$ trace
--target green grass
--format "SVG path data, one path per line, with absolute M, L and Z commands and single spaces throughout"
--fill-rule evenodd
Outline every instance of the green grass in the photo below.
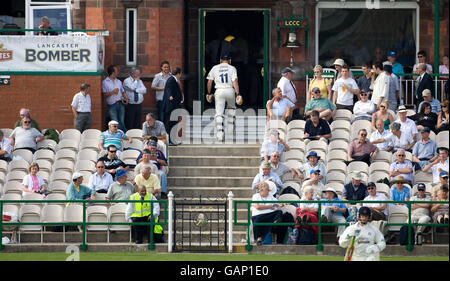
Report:
M 162 253 L 140 252 L 109 252 L 105 253 L 99 252 L 80 252 L 80 261 L 343 261 L 343 256 L 313 256 L 291 255 L 273 255 L 251 254 L 192 254 L 176 253 L 172 254 Z M 0 261 L 65 261 L 69 256 L 69 254 L 56 252 L 57 253 L 0 253 Z M 398 256 L 394 257 L 381 257 L 381 261 L 449 261 L 449 257 L 443 256 Z

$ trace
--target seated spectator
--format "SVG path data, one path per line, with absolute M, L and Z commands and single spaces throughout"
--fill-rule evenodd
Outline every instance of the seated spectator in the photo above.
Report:
M 322 161 L 318 161 L 320 160 L 320 156 L 314 151 L 310 151 L 308 155 L 306 156 L 307 162 L 302 165 L 297 171 L 299 179 L 307 179 L 310 175 L 312 170 L 320 170 L 319 179 L 322 184 L 326 184 L 326 168 Z
M 4 161 L 9 162 L 13 159 L 11 159 L 12 147 L 10 139 L 4 137 L 4 134 L 2 130 L 0 130 L 0 160 L 6 160 Z
M 153 139 L 149 140 L 149 141 L 147 146 L 150 153 L 149 157 L 149 161 L 156 166 L 157 169 L 155 174 L 157 175 L 160 180 L 161 184 L 161 192 L 162 190 L 161 198 L 166 199 L 167 194 L 167 176 L 163 166 L 168 166 L 167 160 L 163 152 L 158 149 L 157 148 L 157 141 Z M 141 153 L 137 160 L 138 163 L 142 162 L 141 161 L 141 157 L 143 154 Z
M 414 139 L 409 135 L 401 131 L 401 125 L 398 123 L 394 123 L 390 125 L 391 133 L 383 138 L 373 141 L 373 144 L 377 144 L 386 142 L 391 149 L 391 151 L 395 152 L 400 149 L 410 151 L 411 153 L 413 146 L 414 148 L 415 143 Z
M 325 188 L 324 184 L 320 182 L 319 175 L 320 177 L 320 170 L 311 170 L 310 173 L 309 179 L 303 182 L 302 187 L 302 194 L 304 194 L 306 188 L 312 188 L 314 195 L 315 200 L 320 200 L 322 193 Z
M 439 101 L 439 100 L 433 98 L 432 95 L 431 91 L 429 89 L 425 89 L 424 91 L 423 89 L 422 95 L 424 100 L 420 103 L 417 110 L 418 112 L 422 112 L 422 106 L 426 103 L 428 103 L 431 107 L 431 112 L 438 114 L 441 110 L 441 105 Z
M 355 201 L 359 201 L 363 200 L 369 195 L 367 187 L 362 181 L 362 175 L 360 171 L 356 171 L 352 172 L 352 178 L 351 182 L 345 185 L 342 194 L 341 198 L 344 200 Z
M 122 169 L 118 169 L 118 170 L 115 176 L 115 182 L 113 182 L 110 186 L 106 195 L 106 199 L 109 200 L 129 200 L 130 196 L 135 193 L 135 188 L 133 184 L 128 181 L 127 180 L 127 172 L 129 172 Z
M 150 161 L 151 155 L 151 154 L 150 150 L 146 148 L 146 149 L 143 150 L 141 160 L 135 167 L 134 170 L 135 174 L 140 174 L 143 168 L 146 167 L 150 167 L 152 173 L 158 175 L 158 169 L 156 165 Z
M 414 121 L 417 126 L 417 130 L 420 131 L 424 128 L 426 127 L 434 131 L 435 131 L 435 126 L 437 123 L 437 114 L 432 112 L 430 104 L 427 102 L 423 102 L 422 105 L 420 112 L 411 116 L 407 117 L 410 119 Z
M 307 98 L 306 102 L 312 101 L 311 100 L 316 88 L 320 91 L 320 97 L 323 98 L 331 100 L 331 79 L 323 78 L 322 75 L 323 69 L 321 65 L 316 65 L 313 70 L 314 72 L 314 78 L 310 81 L 308 89 Z
M 414 223 L 425 224 L 431 222 L 430 212 L 430 208 L 431 204 L 425 203 L 418 203 L 414 204 L 411 204 L 411 222 Z M 412 196 L 410 200 L 413 201 L 432 201 L 431 197 L 425 193 L 426 188 L 424 183 L 419 183 L 417 187 L 417 195 Z M 427 228 L 424 226 L 417 226 L 416 233 L 416 244 L 420 245 L 422 241 L 419 240 L 424 232 L 429 232 L 424 230 Z
M 378 148 L 372 143 L 366 139 L 368 134 L 366 129 L 360 129 L 358 133 L 358 138 L 353 141 L 349 144 L 349 148 L 347 154 L 348 163 L 355 161 L 361 161 L 367 163 L 370 167 L 371 160 L 375 159 L 378 152 Z
M 31 123 L 31 128 L 34 128 L 41 132 L 41 130 L 36 120 L 30 117 L 30 110 L 25 108 L 22 108 L 19 113 L 20 119 L 15 122 L 14 127 L 15 128 L 22 126 L 22 120 L 24 117 L 28 117 L 30 119 Z
M 14 129 L 10 136 L 10 142 L 14 149 L 14 150 L 21 149 L 25 149 L 29 150 L 34 153 L 37 148 L 37 143 L 44 140 L 44 135 L 36 129 L 30 126 L 30 122 L 31 122 L 29 117 L 24 117 L 22 120 L 22 126 Z
M 152 113 L 148 113 L 146 116 L 146 120 L 142 125 L 142 137 L 144 141 L 148 141 L 152 136 L 156 136 L 158 140 L 165 142 L 163 143 L 167 143 L 167 133 L 165 129 L 164 124 L 162 121 L 156 120 L 156 116 Z
M 376 106 L 372 101 L 368 99 L 368 92 L 365 91 L 367 90 L 361 90 L 360 94 L 361 100 L 355 103 L 354 109 L 354 113 L 355 117 L 352 121 L 352 123 L 355 121 L 359 120 L 363 120 L 372 121 L 372 116 L 376 111 Z
M 390 194 L 390 199 L 393 201 L 409 201 L 411 192 L 409 187 L 404 184 L 406 183 L 410 184 L 407 179 L 402 178 L 404 177 L 400 175 L 395 177 L 395 179 L 390 183 L 395 185 L 391 187 Z M 399 203 L 395 203 L 395 205 L 404 205 L 400 203 Z
M 305 107 L 305 118 L 309 118 L 314 110 L 318 112 L 319 112 L 319 118 L 325 119 L 326 121 L 330 122 L 332 118 L 336 113 L 337 108 L 336 107 L 330 100 L 330 99 L 322 97 L 320 89 L 316 87 L 312 89 L 312 96 L 313 98 L 309 101 L 307 103 Z
M 270 159 L 271 171 L 277 174 L 280 178 L 281 179 L 283 175 L 289 172 L 291 176 L 291 178 L 295 178 L 297 174 L 295 170 L 291 168 L 290 168 L 285 164 L 281 162 L 280 161 L 280 154 L 276 151 L 271 154 Z
M 370 142 L 374 144 L 375 144 L 379 151 L 391 151 L 393 147 L 388 141 L 383 142 L 375 143 L 376 140 L 383 139 L 387 139 L 391 134 L 390 130 L 385 130 L 384 127 L 384 122 L 380 119 L 379 118 L 376 122 L 376 130 L 372 132 L 371 136 L 370 137 Z
M 112 177 L 109 173 L 105 171 L 105 164 L 102 160 L 98 160 L 96 164 L 96 171 L 89 179 L 88 187 L 89 187 L 96 193 L 107 193 L 110 186 L 113 182 L 114 182 Z
M 337 223 L 346 223 L 346 219 L 345 219 L 344 215 L 347 209 L 344 203 L 341 203 L 342 199 L 339 198 L 336 192 L 333 188 L 329 187 L 323 191 L 325 194 L 325 198 L 320 201 L 337 201 L 333 203 L 323 203 L 321 206 L 321 222 L 324 223 L 328 222 Z M 345 225 L 338 225 L 337 237 L 335 243 L 337 244 L 340 236 L 344 231 L 346 227 Z
M 433 188 L 432 193 L 432 197 L 433 201 L 436 201 L 437 199 L 437 194 L 440 189 L 446 189 L 448 190 L 449 177 L 447 171 L 442 171 L 441 173 L 440 171 L 439 178 L 440 182 L 439 183 L 434 185 Z
M 443 190 L 439 190 L 438 193 L 438 197 L 437 201 L 443 201 L 443 203 L 441 204 L 432 204 L 431 211 L 433 214 L 433 222 L 436 223 L 445 224 L 449 225 L 449 205 L 448 200 L 449 202 L 448 193 L 448 188 L 447 191 Z
M 102 157 L 98 159 L 98 161 L 102 161 L 105 165 L 105 171 L 109 173 L 113 178 L 119 168 L 123 169 L 128 172 L 129 166 L 126 164 L 121 160 L 119 158 L 117 155 L 117 147 L 112 144 L 107 147 L 107 154 Z
M 32 163 L 29 168 L 29 174 L 25 176 L 22 182 L 23 187 L 23 191 L 22 196 L 24 196 L 28 193 L 32 193 L 45 194 L 46 185 L 42 177 L 37 174 L 39 171 L 39 165 L 36 163 Z
M 263 170 L 257 174 L 254 178 L 253 182 L 252 183 L 252 190 L 257 190 L 259 184 L 266 181 L 271 181 L 276 185 L 277 189 L 274 193 L 278 193 L 283 187 L 282 181 L 281 180 L 279 176 L 275 173 L 271 171 L 271 166 L 269 162 L 267 161 L 263 161 L 260 167 Z
M 257 186 L 259 192 L 255 193 L 252 197 L 252 201 L 270 201 L 274 203 L 254 203 L 251 205 L 252 219 L 253 224 L 258 223 L 265 223 L 280 222 L 282 215 L 282 211 L 277 208 L 283 204 L 276 204 L 277 199 L 269 193 L 269 188 L 268 184 L 263 182 Z M 272 226 L 253 225 L 254 238 L 256 241 L 257 245 L 261 245 L 263 243 L 263 239 L 272 231 Z
M 293 106 L 291 101 L 286 98 L 282 96 L 282 92 L 280 88 L 275 88 L 272 92 L 273 98 L 267 101 L 266 105 L 267 113 L 267 120 L 278 120 L 289 121 L 291 117 L 292 111 Z
M 406 160 L 405 161 L 406 155 L 405 150 L 401 149 L 400 149 L 395 153 L 396 161 L 390 164 L 390 170 L 389 174 L 391 178 L 391 180 L 393 180 L 399 176 L 402 176 L 402 180 L 403 178 L 408 184 L 412 185 L 413 181 L 413 168 L 412 163 Z
M 416 139 L 417 133 L 418 135 L 418 130 L 414 121 L 408 118 L 407 119 L 406 113 L 407 115 L 407 110 L 405 106 L 401 105 L 399 107 L 397 112 L 398 118 L 395 122 L 395 123 L 399 123 L 401 126 L 400 130 L 408 136 L 410 136 L 413 140 Z
M 148 167 L 144 167 L 141 172 L 140 174 L 136 175 L 133 181 L 131 182 L 133 183 L 137 186 L 144 186 L 147 190 L 147 192 L 156 196 L 161 194 L 161 186 L 160 182 L 158 178 L 155 174 L 152 174 L 150 168 Z M 167 190 L 163 191 L 167 193 Z
M 420 132 L 422 140 L 416 143 L 413 148 L 412 153 L 412 157 L 416 172 L 417 171 L 423 169 L 424 167 L 432 162 L 438 158 L 437 152 L 437 145 L 434 141 L 429 138 L 430 133 L 430 129 L 428 127 L 424 127 Z
M 383 220 L 387 220 L 388 211 L 387 213 L 387 203 L 358 203 L 359 206 L 364 206 L 369 208 L 372 212 L 372 220 L 375 221 Z M 374 182 L 371 182 L 367 184 L 367 188 L 368 194 L 363 200 L 364 201 L 389 201 L 389 199 L 382 193 L 377 192 L 376 185 Z
M 348 65 L 343 65 L 341 71 L 341 77 L 336 80 L 332 88 L 333 92 L 333 104 L 336 105 L 337 109 L 347 109 L 353 112 L 353 101 L 354 95 L 358 95 L 360 90 L 357 85 L 355 80 L 349 76 L 350 71 Z
M 432 183 L 435 184 L 439 183 L 440 173 L 445 170 L 448 174 L 449 168 L 449 162 L 448 157 L 449 149 L 445 147 L 439 147 L 437 150 L 439 154 L 439 157 L 435 160 L 423 168 L 423 172 L 428 172 L 429 174 L 429 170 L 433 175 L 433 178 Z
M 261 154 L 261 161 L 268 161 L 269 156 L 275 151 L 280 152 L 280 156 L 284 151 L 289 151 L 290 149 L 288 145 L 279 137 L 279 132 L 276 130 L 271 130 L 270 132 L 269 139 L 263 142 L 261 149 L 260 156 Z
M 321 140 L 327 143 L 328 143 L 328 139 L 332 136 L 330 127 L 328 123 L 328 122 L 323 119 L 320 118 L 320 114 L 317 110 L 313 110 L 311 114 L 311 118 L 306 121 L 305 126 L 304 132 L 305 144 L 306 145 L 312 140 Z
M 448 100 L 444 100 L 440 105 L 441 105 L 441 110 L 438 114 L 436 129 L 439 132 L 444 131 L 448 131 L 450 127 L 449 126 L 449 119 L 450 121 L 449 112 L 449 102 Z
M 389 103 L 388 101 L 384 101 L 380 103 L 380 105 L 379 110 L 372 114 L 372 121 L 371 119 L 372 125 L 372 131 L 376 131 L 376 123 L 377 119 L 382 121 L 384 126 L 384 130 L 389 130 L 390 124 L 394 123 L 394 118 L 392 114 L 388 111 Z
M 113 120 L 108 123 L 108 125 L 109 129 L 101 133 L 98 147 L 99 147 L 100 151 L 106 150 L 110 145 L 114 145 L 117 149 L 117 150 L 121 152 L 123 147 L 122 144 L 122 140 L 126 140 L 131 143 L 132 142 L 132 138 L 131 137 L 127 137 L 125 133 L 121 130 L 118 129 L 118 122 L 114 120 Z
M 83 174 L 78 172 L 75 172 L 72 177 L 72 182 L 68 187 L 66 191 L 66 200 L 94 200 L 95 198 L 95 192 L 90 188 L 84 185 L 82 185 L 83 179 Z
M 298 224 L 294 227 L 302 228 L 313 231 L 317 236 L 318 232 L 318 225 L 305 225 L 311 223 L 318 223 L 318 203 L 300 203 L 300 204 L 296 211 L 297 213 L 297 222 Z M 315 201 L 313 188 L 310 186 L 304 188 L 303 191 L 301 201 Z

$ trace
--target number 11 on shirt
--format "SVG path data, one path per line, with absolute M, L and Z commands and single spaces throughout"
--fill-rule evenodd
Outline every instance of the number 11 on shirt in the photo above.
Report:
M 228 73 L 223 73 L 219 75 L 221 79 L 221 82 L 224 83 L 228 83 Z

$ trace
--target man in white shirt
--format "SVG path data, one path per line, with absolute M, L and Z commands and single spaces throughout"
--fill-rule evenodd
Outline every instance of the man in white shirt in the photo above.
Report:
M 125 125 L 127 129 L 139 129 L 141 124 L 142 106 L 144 99 L 144 95 L 146 94 L 147 90 L 140 78 L 141 74 L 141 70 L 135 67 L 132 67 L 130 76 L 124 80 L 123 87 L 127 96 L 129 101 L 125 108 Z
M 124 91 L 122 83 L 117 77 L 119 73 L 119 66 L 115 65 L 110 65 L 107 69 L 108 76 L 102 82 L 102 93 L 106 99 L 107 104 L 108 108 L 108 113 L 111 120 L 116 120 L 119 124 L 119 129 L 126 133 L 127 130 L 124 122 L 125 116 L 125 106 L 128 102 L 128 96 L 124 94 Z
M 370 100 L 368 98 L 368 93 L 363 88 L 360 93 L 361 100 L 355 103 L 354 110 L 355 119 L 353 119 L 353 122 L 359 120 L 366 120 L 371 121 L 372 117 L 372 114 L 376 111 L 376 107 L 374 103 Z
M 414 223 L 425 224 L 431 222 L 430 211 L 431 204 L 423 203 L 417 203 L 415 204 L 411 204 L 411 222 Z M 417 186 L 417 194 L 411 197 L 409 201 L 432 201 L 432 197 L 425 193 L 426 187 L 424 183 L 419 183 Z M 416 244 L 421 246 L 422 242 L 422 234 L 426 227 L 424 226 L 417 226 L 416 233 Z
M 282 98 L 282 92 L 280 88 L 276 88 L 272 90 L 273 98 L 267 102 L 266 106 L 267 112 L 267 120 L 275 119 L 276 120 L 280 120 L 286 121 L 286 120 L 291 114 L 291 110 L 292 106 L 290 101 L 286 98 Z
M 426 68 L 426 72 L 430 74 L 434 73 L 433 72 L 433 69 L 431 65 L 427 63 L 426 64 L 427 55 L 425 51 L 424 50 L 420 50 L 417 54 L 417 57 L 419 62 L 415 64 L 414 63 L 413 69 L 413 73 L 419 73 L 418 71 L 418 67 L 420 63 L 425 63 L 427 67 Z
M 333 104 L 339 109 L 347 109 L 353 112 L 353 99 L 354 95 L 358 95 L 360 91 L 354 79 L 349 77 L 349 68 L 347 65 L 343 65 L 341 71 L 341 77 L 337 79 L 332 88 L 333 92 Z
M 363 203 L 362 202 L 362 206 L 368 207 L 372 212 L 372 220 L 376 221 L 381 220 L 387 220 L 388 212 L 387 207 L 387 203 Z M 367 188 L 369 195 L 364 198 L 364 201 L 388 201 L 389 199 L 382 193 L 378 193 L 376 188 L 376 184 L 374 182 L 370 182 L 369 184 L 368 182 Z M 358 203 L 360 207 L 361 203 Z
M 297 92 L 295 86 L 292 81 L 294 72 L 291 68 L 287 67 L 281 71 L 282 76 L 278 82 L 277 87 L 281 89 L 282 95 L 283 98 L 287 98 L 291 103 L 292 108 L 296 103 L 297 101 Z
M 74 95 L 71 105 L 71 107 L 74 117 L 74 128 L 80 131 L 82 134 L 84 130 L 89 129 L 92 121 L 91 108 L 91 98 L 89 94 L 90 89 L 90 85 L 86 83 L 82 83 L 80 87 L 80 92 Z
M 449 172 L 449 161 L 448 159 L 449 149 L 445 147 L 438 147 L 438 149 L 439 157 L 434 161 L 428 165 L 423 169 L 423 172 L 428 172 L 431 168 L 431 171 L 433 175 L 433 179 L 432 183 L 437 185 L 440 181 L 440 173 L 444 171 Z
M 103 161 L 99 160 L 96 164 L 96 171 L 89 179 L 88 187 L 92 189 L 94 192 L 99 193 L 107 193 L 110 185 L 114 182 L 112 175 L 105 171 L 105 164 Z
M 414 121 L 408 118 L 407 117 L 407 110 L 405 106 L 401 104 L 398 109 L 397 116 L 398 114 L 398 119 L 394 122 L 401 124 L 401 128 L 400 130 L 405 134 L 409 136 L 414 140 L 415 140 L 418 133 L 417 127 Z
M 12 160 L 10 156 L 11 156 L 12 149 L 11 142 L 8 138 L 4 137 L 4 134 L 2 130 L 0 130 L 0 160 L 4 160 L 8 162 L 9 162 Z
M 151 89 L 156 91 L 156 97 L 158 112 L 158 118 L 161 122 L 163 119 L 163 113 L 162 106 L 164 93 L 164 89 L 167 79 L 171 76 L 170 69 L 170 65 L 168 61 L 164 61 L 160 63 L 161 72 L 157 74 L 156 74 L 152 82 Z
M 388 130 L 384 130 L 384 123 L 382 119 L 377 119 L 376 124 L 376 126 L 377 130 L 373 131 L 370 137 L 370 142 L 374 143 L 377 147 L 380 150 L 391 151 L 393 146 L 389 141 L 379 143 L 375 143 L 373 142 L 379 139 L 388 139 L 388 138 L 391 134 L 392 133 Z
M 383 66 L 381 62 L 376 62 L 378 63 L 373 64 L 373 69 L 376 73 L 378 76 L 372 83 L 371 87 L 373 90 L 371 101 L 377 106 L 377 110 L 379 108 L 382 101 L 386 101 L 388 99 L 389 91 L 389 76 L 391 75 L 387 75 L 385 71 L 383 71 Z

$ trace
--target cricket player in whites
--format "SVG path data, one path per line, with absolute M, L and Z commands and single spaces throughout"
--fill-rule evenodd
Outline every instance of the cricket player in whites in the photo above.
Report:
M 226 53 L 222 53 L 220 60 L 220 64 L 214 66 L 209 73 L 207 77 L 208 80 L 207 85 L 207 101 L 211 103 L 213 98 L 215 99 L 215 108 L 216 112 L 215 117 L 215 121 L 218 141 L 223 141 L 225 136 L 224 123 L 225 115 L 224 117 L 225 105 L 228 110 L 228 125 L 233 128 L 235 121 L 235 116 L 236 102 L 238 105 L 242 104 L 242 98 L 239 94 L 239 88 L 236 68 L 230 64 L 230 56 Z M 215 84 L 215 92 L 213 96 L 211 93 L 213 80 Z
M 386 245 L 384 237 L 377 227 L 373 226 L 369 221 L 371 216 L 371 210 L 367 207 L 364 206 L 359 209 L 358 222 L 347 227 L 340 237 L 339 242 L 340 247 L 347 248 L 345 260 L 352 261 L 379 261 L 379 253 L 385 249 Z

